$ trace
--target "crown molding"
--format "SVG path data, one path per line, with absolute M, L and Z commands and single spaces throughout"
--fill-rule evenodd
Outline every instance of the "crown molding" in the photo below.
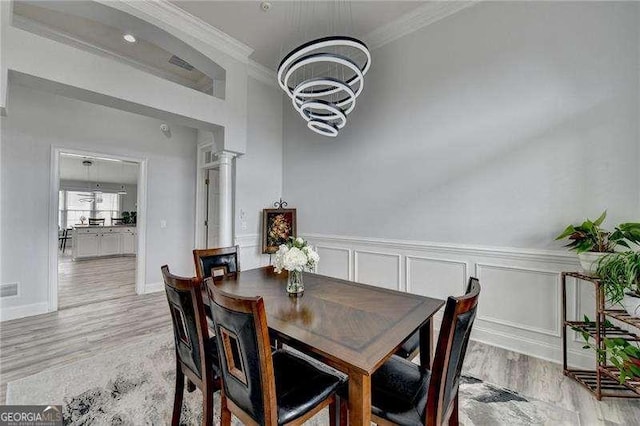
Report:
M 128 12 L 132 10 L 138 12 L 137 16 L 153 24 L 160 22 L 187 34 L 243 63 L 247 63 L 249 55 L 253 54 L 253 49 L 245 44 L 223 32 L 199 18 L 185 11 L 167 0 L 139 0 L 135 1 L 125 0 L 96 0 L 104 5 Z M 155 22 L 144 18 L 152 18 Z M 142 18 L 139 14 L 145 15 Z
M 269 68 L 249 58 L 247 65 L 247 71 L 249 76 L 259 81 L 271 86 L 275 88 L 279 88 L 276 79 L 276 73 Z
M 443 19 L 466 8 L 473 6 L 481 0 L 458 1 L 454 0 L 447 1 L 437 1 L 429 2 L 425 4 L 389 23 L 370 32 L 364 37 L 368 47 L 374 49 L 382 46 L 404 36 Z

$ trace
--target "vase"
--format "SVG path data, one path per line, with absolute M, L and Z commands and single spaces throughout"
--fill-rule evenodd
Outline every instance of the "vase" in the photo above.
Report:
M 624 296 L 622 301 L 622 305 L 629 315 L 635 318 L 640 318 L 640 296 L 627 292 Z
M 304 290 L 303 276 L 302 271 L 297 271 L 293 270 L 288 272 L 288 280 L 286 289 L 290 296 L 300 296 L 303 294 Z
M 579 261 L 582 268 L 585 273 L 589 275 L 595 275 L 597 270 L 598 264 L 600 259 L 610 253 L 600 252 L 584 252 L 578 254 Z

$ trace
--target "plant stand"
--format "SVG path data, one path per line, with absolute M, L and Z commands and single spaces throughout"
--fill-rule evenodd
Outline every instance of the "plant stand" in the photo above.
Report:
M 562 272 L 562 318 L 563 370 L 564 374 L 581 384 L 599 400 L 605 397 L 628 398 L 640 398 L 640 379 L 627 379 L 623 385 L 619 383 L 619 371 L 614 367 L 608 364 L 606 358 L 599 361 L 596 353 L 597 366 L 594 370 L 576 369 L 568 368 L 567 333 L 572 328 L 577 328 L 588 333 L 594 339 L 596 348 L 604 349 L 604 339 L 611 337 L 622 338 L 629 341 L 640 341 L 640 336 L 610 323 L 608 317 L 640 329 L 640 319 L 629 316 L 624 310 L 605 309 L 605 301 L 604 290 L 599 279 L 595 277 L 576 272 Z M 596 298 L 596 313 L 594 321 L 567 321 L 567 308 L 566 285 L 567 277 L 576 278 L 578 283 L 590 282 L 594 285 Z

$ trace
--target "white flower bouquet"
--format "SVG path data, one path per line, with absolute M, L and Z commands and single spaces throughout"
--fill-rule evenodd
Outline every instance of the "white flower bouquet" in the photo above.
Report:
M 287 244 L 281 244 L 275 255 L 274 268 L 276 273 L 280 273 L 284 270 L 291 271 L 313 271 L 319 260 L 319 256 L 305 240 L 299 237 L 294 239 L 292 236 Z
M 304 239 L 291 237 L 287 243 L 281 245 L 275 255 L 274 266 L 275 273 L 281 273 L 284 269 L 289 272 L 287 291 L 292 294 L 301 294 L 304 289 L 302 278 L 302 271 L 313 271 L 319 260 L 319 255 Z

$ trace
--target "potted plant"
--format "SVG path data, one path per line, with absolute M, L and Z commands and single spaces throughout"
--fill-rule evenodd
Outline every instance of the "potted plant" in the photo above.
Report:
M 609 302 L 622 305 L 629 315 L 636 317 L 640 317 L 640 252 L 627 251 L 612 253 L 607 255 L 598 262 L 596 272 L 599 277 L 604 288 L 606 297 Z
M 593 344 L 587 331 L 582 328 L 576 326 L 571 328 L 581 334 L 585 342 L 583 349 L 592 349 L 596 351 L 599 362 L 603 362 L 608 361 L 619 370 L 619 380 L 622 385 L 627 379 L 640 378 L 640 349 L 637 344 L 633 344 L 622 338 L 608 338 L 604 339 L 604 348 L 599 348 Z M 614 325 L 610 322 L 605 320 L 605 327 L 611 327 Z M 590 322 L 589 316 L 584 315 L 585 322 Z
M 630 248 L 629 243 L 640 244 L 640 223 L 624 223 L 615 228 L 613 232 L 605 230 L 601 226 L 606 217 L 606 210 L 594 221 L 588 219 L 579 225 L 569 225 L 561 234 L 556 237 L 556 240 L 569 239 L 570 243 L 565 246 L 572 250 L 576 251 L 581 265 L 584 271 L 591 274 L 596 273 L 597 264 L 600 259 L 608 253 L 613 253 L 616 248 L 620 246 Z

